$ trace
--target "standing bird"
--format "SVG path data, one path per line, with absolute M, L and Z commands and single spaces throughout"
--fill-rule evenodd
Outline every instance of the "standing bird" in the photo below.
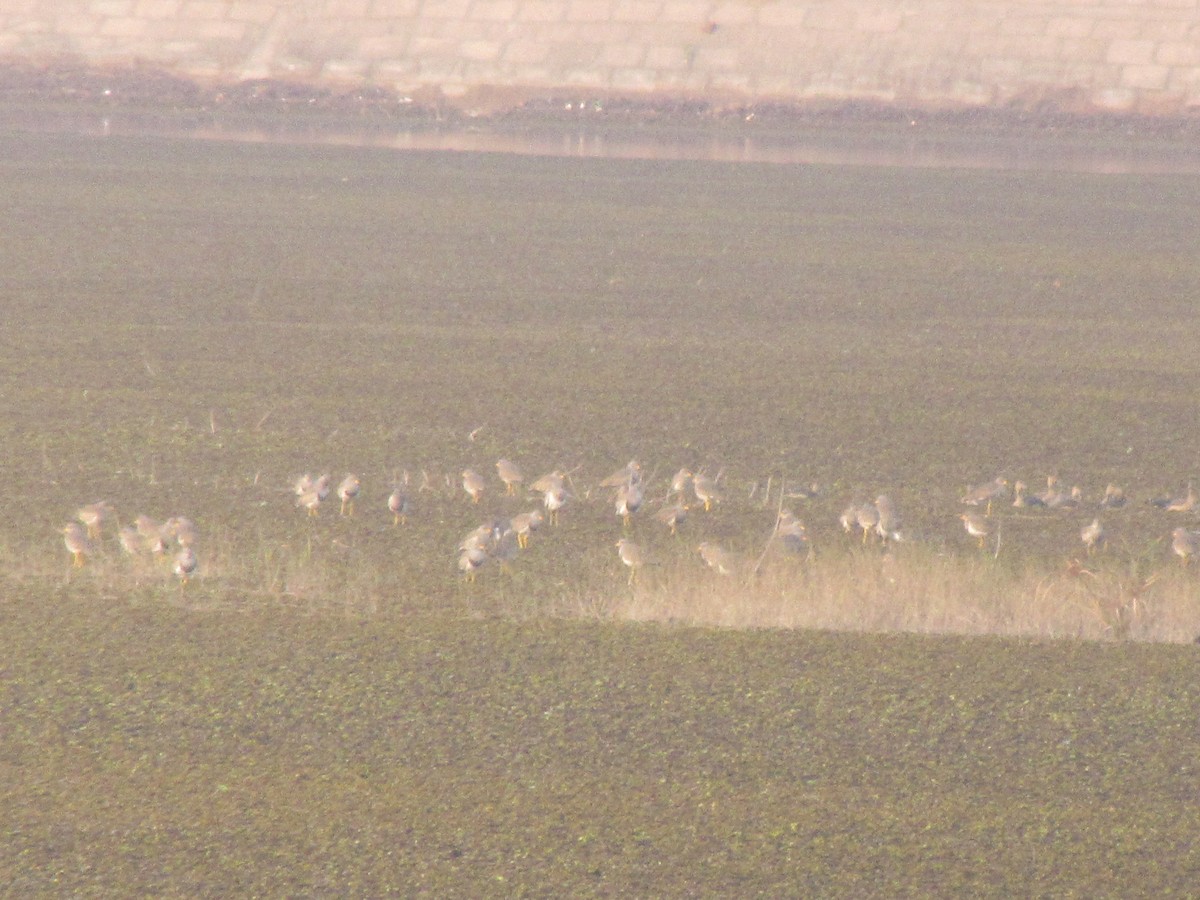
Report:
M 712 506 L 721 503 L 722 495 L 718 483 L 718 479 L 704 474 L 697 474 L 693 476 L 692 483 L 693 492 L 697 500 L 703 503 L 705 511 L 710 511 Z
M 839 522 L 843 530 L 847 534 L 851 534 L 856 529 L 858 505 L 852 504 L 844 509 L 839 517 Z
M 564 488 L 566 475 L 560 470 L 555 470 L 536 479 L 530 486 L 530 490 L 543 494 L 550 491 Z
M 1172 551 L 1181 558 L 1181 564 L 1186 567 L 1190 564 L 1190 560 L 1200 549 L 1200 534 L 1188 531 L 1185 527 L 1177 527 L 1172 534 Z
M 790 510 L 784 509 L 779 512 L 776 533 L 776 537 L 785 550 L 792 553 L 800 553 L 810 550 L 810 545 L 805 526 Z
M 548 472 L 529 486 L 529 490 L 535 493 L 545 494 L 554 491 L 566 491 L 566 476 L 556 468 L 552 472 Z
M 1047 486 L 1046 490 L 1036 495 L 1036 499 L 1040 502 L 1042 506 L 1056 508 L 1061 507 L 1064 495 L 1059 485 L 1059 480 L 1057 476 L 1050 474 L 1047 478 Z
M 565 505 L 567 497 L 564 472 L 555 470 L 538 478 L 530 485 L 530 489 L 543 495 L 543 504 L 546 510 L 551 525 L 558 525 L 558 511 Z
M 165 550 L 165 540 L 170 537 L 164 534 L 164 526 L 148 516 L 143 514 L 136 517 L 134 521 L 134 527 L 141 538 L 145 549 L 154 554 L 162 554 Z
M 515 496 L 518 488 L 524 481 L 522 473 L 516 465 L 507 459 L 501 459 L 495 464 L 500 479 L 504 483 L 506 496 Z
M 661 508 L 654 516 L 655 520 L 667 526 L 673 536 L 677 534 L 677 528 L 686 520 L 688 507 L 680 501 Z
M 615 508 L 616 514 L 622 517 L 624 527 L 629 528 L 631 516 L 639 510 L 644 500 L 644 492 L 640 481 L 632 481 L 618 488 L 615 499 Z
M 640 567 L 645 563 L 642 551 L 638 545 L 627 539 L 622 538 L 616 542 L 619 557 L 623 564 L 630 569 L 629 584 L 634 584 Z
M 462 486 L 465 492 L 470 496 L 473 503 L 478 503 L 483 494 L 486 487 L 486 483 L 483 477 L 471 469 L 467 469 L 462 472 Z
M 1089 555 L 1095 551 L 1098 547 L 1102 546 L 1106 538 L 1105 531 L 1099 519 L 1095 518 L 1090 524 L 1083 527 L 1080 533 L 1081 539 L 1085 545 Z
M 458 558 L 458 568 L 464 575 L 466 581 L 471 582 L 475 581 L 477 571 L 487 562 L 488 556 L 486 550 L 478 546 L 473 546 L 462 549 Z
M 296 506 L 306 508 L 308 516 L 313 517 L 319 516 L 319 508 L 323 498 L 319 490 L 315 487 L 310 487 L 305 490 L 297 494 Z
M 979 548 L 982 550 L 990 530 L 987 522 L 985 518 L 973 513 L 964 513 L 959 516 L 964 524 L 964 528 L 971 537 L 978 539 Z
M 144 540 L 137 530 L 135 526 L 124 526 L 119 530 L 118 535 L 119 542 L 122 549 L 129 557 L 136 557 L 141 553 L 145 546 Z
M 407 518 L 410 512 L 411 503 L 409 493 L 405 485 L 397 485 L 388 498 L 388 508 L 393 514 L 394 527 L 407 522 Z
M 544 506 L 547 511 L 549 521 L 552 526 L 557 526 L 559 523 L 559 512 L 565 505 L 568 497 L 565 487 L 559 486 L 543 493 L 543 502 Z
M 900 518 L 898 510 L 889 496 L 880 494 L 876 499 L 875 506 L 877 513 L 876 532 L 884 543 L 899 539 L 900 525 Z
M 967 505 L 978 506 L 986 504 L 985 516 L 990 516 L 993 502 L 1003 498 L 1007 494 L 1008 484 L 1007 480 L 1002 477 L 998 477 L 992 481 L 972 488 L 962 497 L 961 502 Z
M 163 532 L 169 539 L 173 539 L 180 548 L 193 547 L 197 540 L 197 530 L 195 525 L 189 518 L 182 516 L 176 516 L 167 520 L 163 527 Z
M 713 570 L 719 574 L 725 576 L 733 574 L 736 566 L 736 559 L 734 555 L 717 545 L 710 542 L 704 542 L 699 545 L 697 549 L 705 563 Z
M 502 571 L 506 572 L 510 571 L 509 563 L 517 557 L 521 546 L 518 535 L 513 529 L 510 522 L 506 522 L 494 528 L 492 544 L 490 555 L 499 562 Z
M 602 480 L 599 485 L 602 488 L 618 488 L 626 484 L 641 481 L 641 465 L 635 460 L 631 460 L 626 466 Z
M 111 516 L 112 508 L 106 501 L 99 501 L 83 507 L 77 511 L 76 517 L 86 528 L 87 536 L 91 541 L 100 538 L 102 525 Z
M 458 561 L 458 568 L 466 577 L 466 581 L 473 582 L 477 571 L 487 562 L 499 536 L 507 527 L 507 523 L 502 520 L 494 520 L 483 524 L 469 532 L 458 545 L 459 556 Z
M 308 515 L 314 517 L 319 515 L 319 506 L 328 496 L 330 489 L 330 475 L 324 474 L 314 480 L 310 475 L 306 474 L 295 482 L 294 490 L 297 497 L 296 505 L 307 509 Z
M 679 470 L 672 478 L 670 490 L 672 495 L 677 495 L 681 501 L 694 474 L 685 467 Z
M 73 555 L 73 568 L 81 568 L 85 565 L 86 556 L 91 553 L 91 543 L 85 529 L 79 522 L 71 521 L 61 528 L 66 548 Z
M 359 477 L 353 474 L 347 474 L 341 482 L 337 490 L 338 496 L 341 502 L 341 516 L 353 516 L 354 503 L 361 490 L 361 483 Z
M 541 510 L 536 509 L 511 517 L 511 528 L 517 534 L 518 546 L 522 549 L 527 549 L 530 534 L 537 531 L 545 520 L 545 516 Z
M 181 586 L 186 585 L 198 567 L 198 560 L 192 547 L 188 545 L 182 547 L 175 556 L 173 570 L 176 576 L 180 578 Z
M 878 526 L 880 519 L 880 515 L 878 509 L 872 504 L 868 503 L 860 506 L 856 509 L 855 516 L 856 526 L 862 530 L 862 542 L 865 546 L 869 536 Z

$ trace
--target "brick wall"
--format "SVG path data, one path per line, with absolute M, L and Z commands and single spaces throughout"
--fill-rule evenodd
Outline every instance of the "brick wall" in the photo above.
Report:
M 370 83 L 422 97 L 433 93 L 468 104 L 479 97 L 559 92 L 634 95 L 649 93 L 704 96 L 717 102 L 843 100 L 861 99 L 906 106 L 945 107 L 1049 104 L 1059 109 L 1176 114 L 1200 109 L 1200 0 L 700 0 L 0 0 L 0 58 L 42 62 L 69 58 L 96 64 L 147 64 L 198 80 L 225 81 L 272 77 L 341 85 Z

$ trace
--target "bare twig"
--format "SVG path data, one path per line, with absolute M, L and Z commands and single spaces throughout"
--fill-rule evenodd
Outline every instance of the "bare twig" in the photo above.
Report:
M 763 550 L 751 571 L 751 576 L 756 576 L 760 570 L 763 563 L 778 532 L 780 518 L 784 500 L 784 491 L 781 491 L 774 524 L 770 535 Z

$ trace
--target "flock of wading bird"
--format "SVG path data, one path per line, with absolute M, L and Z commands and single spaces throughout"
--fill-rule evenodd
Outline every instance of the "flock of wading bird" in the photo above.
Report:
M 648 501 L 648 485 L 639 463 L 633 460 L 586 492 L 576 490 L 570 474 L 557 469 L 527 484 L 520 468 L 508 459 L 500 459 L 494 468 L 506 496 L 540 500 L 535 507 L 511 516 L 494 515 L 468 533 L 458 544 L 457 568 L 469 582 L 491 561 L 504 568 L 529 546 L 530 537 L 544 525 L 557 526 L 561 511 L 576 499 L 590 500 L 595 492 L 604 492 L 627 532 L 633 517 L 653 505 L 652 519 L 675 536 L 693 508 L 710 512 L 726 497 L 721 475 L 712 476 L 682 468 L 671 479 L 664 496 Z M 983 551 L 993 531 L 992 506 L 1009 500 L 1018 509 L 1081 510 L 1087 507 L 1081 488 L 1063 489 L 1055 476 L 1049 476 L 1045 492 L 1032 493 L 1021 480 L 1011 486 L 1002 476 L 966 491 L 960 502 L 974 509 L 959 516 L 967 533 Z M 117 539 L 123 551 L 131 557 L 146 555 L 166 558 L 182 585 L 197 571 L 196 528 L 190 519 L 177 516 L 160 523 L 141 514 L 131 524 L 118 529 Z M 756 564 L 710 540 L 696 546 L 700 560 L 719 576 L 757 570 L 772 546 L 792 555 L 812 552 L 806 525 L 783 503 L 787 499 L 811 500 L 821 493 L 816 484 L 802 490 L 781 489 L 774 528 Z M 864 544 L 875 541 L 885 546 L 905 540 L 897 505 L 885 494 L 871 502 L 850 504 L 839 516 L 841 528 Z M 64 542 L 78 568 L 102 538 L 102 524 L 115 518 L 113 507 L 102 501 L 79 508 L 75 520 L 62 527 Z M 296 505 L 315 517 L 334 490 L 330 475 L 305 475 L 293 483 Z M 420 486 L 412 489 L 407 471 L 386 500 L 395 527 L 405 523 L 413 510 L 414 494 L 438 488 L 427 472 Z M 648 559 L 642 547 L 625 535 L 615 542 L 618 559 L 628 570 L 631 585 Z M 1171 533 L 1173 552 L 1185 567 L 1200 551 L 1200 533 L 1181 526 Z M 1200 499 L 1189 482 L 1185 495 L 1150 499 L 1149 503 L 1169 513 L 1200 512 Z M 362 487 L 359 477 L 348 473 L 335 489 L 342 516 L 352 516 Z M 461 489 L 475 505 L 491 490 L 488 479 L 472 468 L 461 472 Z M 1080 529 L 1081 542 L 1089 555 L 1105 547 L 1106 531 L 1098 515 Z M 1124 490 L 1110 483 L 1096 506 L 1103 511 L 1119 510 L 1128 504 Z

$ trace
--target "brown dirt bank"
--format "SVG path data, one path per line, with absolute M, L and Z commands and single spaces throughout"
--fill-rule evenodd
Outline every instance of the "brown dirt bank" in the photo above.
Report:
M 932 129 L 969 135 L 1060 134 L 1092 139 L 1141 137 L 1196 144 L 1200 138 L 1200 116 L 1090 115 L 1068 112 L 1051 97 L 1007 108 L 918 109 L 863 102 L 762 103 L 664 93 L 631 96 L 579 90 L 546 91 L 483 87 L 460 98 L 404 96 L 378 86 L 348 86 L 340 90 L 301 81 L 259 80 L 224 83 L 197 82 L 153 67 L 94 67 L 68 60 L 39 64 L 11 61 L 0 64 L 0 103 L 10 109 L 45 110 L 46 114 L 111 108 L 115 112 L 270 125 L 296 121 L 362 128 L 426 125 L 517 128 L 549 126 L 707 128 L 779 135 L 795 129 L 875 126 Z

